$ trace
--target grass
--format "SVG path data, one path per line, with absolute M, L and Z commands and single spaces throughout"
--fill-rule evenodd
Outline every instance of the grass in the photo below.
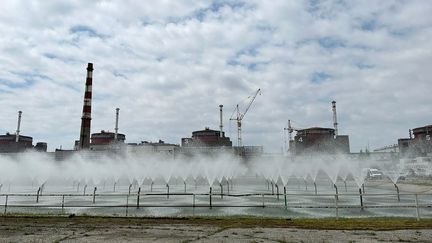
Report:
M 255 227 L 272 228 L 294 228 L 309 229 L 332 230 L 388 230 L 411 229 L 432 229 L 432 219 L 424 219 L 420 221 L 410 218 L 345 218 L 337 220 L 333 218 L 315 219 L 287 219 L 273 218 L 251 217 L 186 217 L 182 218 L 172 217 L 145 217 L 139 218 L 91 216 L 73 216 L 75 217 L 41 215 L 7 214 L 0 217 L 0 224 L 11 226 L 25 226 L 31 224 L 43 225 L 62 224 L 88 225 L 105 226 L 120 226 L 145 225 L 186 224 L 192 225 L 211 226 L 221 227 L 223 230 L 230 228 L 251 228 Z

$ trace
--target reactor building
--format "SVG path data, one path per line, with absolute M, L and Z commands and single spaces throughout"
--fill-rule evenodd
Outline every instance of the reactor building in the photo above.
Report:
M 298 129 L 292 128 L 290 122 L 287 129 L 290 134 L 289 144 L 289 148 L 291 155 L 323 154 L 333 154 L 342 153 L 346 154 L 350 153 L 349 139 L 349 135 L 338 135 L 338 127 L 336 111 L 336 102 L 332 101 L 333 118 L 333 122 L 334 128 L 313 127 L 304 129 Z M 294 130 L 297 132 L 293 140 L 291 134 Z
M 421 157 L 432 156 L 432 138 L 431 140 L 432 132 L 432 125 L 426 125 L 426 126 L 414 128 L 409 130 L 409 138 L 402 138 L 398 139 L 398 145 L 399 149 L 400 157 Z

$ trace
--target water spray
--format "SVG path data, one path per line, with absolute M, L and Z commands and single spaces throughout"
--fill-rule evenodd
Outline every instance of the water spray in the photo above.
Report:
M 96 195 L 97 187 L 94 187 L 93 196 L 93 204 L 95 204 L 95 199 Z
M 154 182 L 152 180 L 150 186 L 150 191 L 153 192 L 153 186 Z
M 317 186 L 315 181 L 313 182 L 315 191 L 315 195 L 317 195 Z
M 185 180 L 183 181 L 184 185 L 184 192 L 185 194 L 187 190 L 186 185 L 186 181 Z
M 226 180 L 227 184 L 227 189 L 228 191 L 227 192 L 229 196 L 230 193 L 230 185 L 229 180 Z
M 194 179 L 195 189 L 197 189 L 197 181 L 198 180 Z
M 279 185 L 278 187 L 277 183 L 275 183 L 275 186 L 277 190 L 277 200 L 279 200 Z
M 83 195 L 87 194 L 86 193 L 87 184 L 85 184 L 83 192 Z
M 42 196 L 45 186 L 45 182 L 46 183 L 45 181 L 41 186 L 40 189 L 41 187 L 40 195 Z
M 335 194 L 336 192 L 335 196 L 336 194 L 336 200 L 338 200 L 338 189 L 336 185 L 337 184 L 333 184 L 335 189 Z
M 267 189 L 269 192 L 270 188 L 270 184 L 268 180 L 266 180 L 267 185 Z
M 394 183 L 395 189 L 396 187 L 397 194 L 398 202 L 400 202 L 400 198 L 399 189 L 396 183 Z
M 362 190 L 363 189 L 359 188 L 360 202 L 361 210 L 363 211 L 364 210 L 363 203 L 363 197 Z
M 365 193 L 365 183 L 363 183 L 362 186 L 362 191 L 364 195 Z
M 223 199 L 223 187 L 222 183 L 219 183 L 221 190 L 221 199 Z
M 116 192 L 116 186 L 117 182 L 115 181 L 113 185 L 113 192 Z
M 305 179 L 304 182 L 306 191 L 308 191 L 307 182 Z
M 169 185 L 170 184 L 166 183 L 167 193 L 167 199 L 169 199 Z
M 77 185 L 77 194 L 79 192 L 80 184 L 80 182 L 78 182 Z
M 128 194 L 130 197 L 131 192 L 132 184 L 130 184 L 128 190 Z
M 0 193 L 1 191 L 1 190 L 3 186 L 3 184 L 0 184 Z
M 346 193 L 347 191 L 347 187 L 346 180 L 343 180 L 345 189 Z

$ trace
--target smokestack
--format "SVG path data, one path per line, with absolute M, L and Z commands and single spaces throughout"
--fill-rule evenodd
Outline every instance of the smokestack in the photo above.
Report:
M 333 123 L 335 131 L 335 136 L 339 135 L 338 134 L 338 125 L 337 120 L 336 105 L 336 101 L 332 101 L 333 118 Z
M 119 114 L 119 110 L 121 109 L 117 108 L 116 109 L 116 117 L 115 128 L 115 132 L 114 141 L 117 142 L 118 130 L 118 126 Z
M 91 116 L 91 110 L 92 88 L 92 81 L 93 65 L 92 63 L 88 63 L 87 69 L 87 73 L 85 89 L 83 108 L 80 136 L 80 140 L 79 149 L 88 149 L 90 146 L 90 138 Z
M 223 104 L 219 105 L 220 109 L 220 136 L 222 139 L 223 135 L 223 105 L 221 105 Z
M 21 124 L 22 111 L 18 111 L 18 120 L 17 124 L 16 137 L 16 142 L 19 142 L 20 124 Z

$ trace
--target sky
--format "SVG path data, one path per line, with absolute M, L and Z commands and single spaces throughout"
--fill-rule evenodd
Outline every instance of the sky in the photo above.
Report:
M 0 17 L 0 133 L 15 132 L 18 110 L 24 111 L 20 134 L 31 136 L 37 141 L 47 141 L 49 151 L 59 148 L 70 149 L 79 137 L 87 62 L 92 62 L 94 66 L 93 78 L 92 131 L 114 130 L 116 106 L 120 108 L 119 132 L 126 134 L 126 142 L 155 141 L 161 140 L 179 145 L 182 137 L 190 137 L 192 132 L 206 128 L 219 129 L 219 104 L 224 104 L 224 130 L 236 145 L 236 123 L 228 121 L 237 103 L 244 110 L 248 99 L 259 87 L 262 91 L 243 120 L 243 145 L 262 145 L 267 152 L 280 152 L 284 146 L 284 129 L 289 118 L 296 129 L 312 127 L 332 127 L 331 100 L 337 101 L 339 133 L 350 135 L 351 152 L 356 152 L 368 146 L 372 149 L 397 143 L 397 138 L 408 137 L 408 129 L 431 124 L 432 52 L 432 0 L 346 1 L 342 0 L 276 1 L 198 1 L 194 0 L 162 1 L 53 1 L 23 1 L 4 0 Z

